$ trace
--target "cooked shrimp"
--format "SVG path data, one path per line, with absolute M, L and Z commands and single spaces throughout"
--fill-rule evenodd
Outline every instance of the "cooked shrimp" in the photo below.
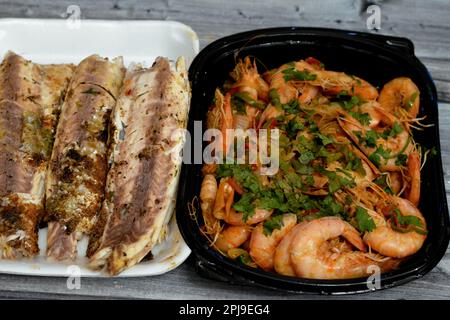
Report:
M 200 205 L 202 212 L 204 223 L 205 228 L 208 235 L 214 235 L 218 232 L 220 228 L 220 224 L 217 218 L 213 215 L 214 203 L 216 198 L 217 192 L 217 183 L 215 178 L 212 174 L 207 174 L 204 178 L 201 186 L 200 195 Z
M 289 103 L 296 99 L 302 105 L 310 103 L 313 98 L 316 97 L 319 92 L 318 88 L 302 81 L 292 80 L 286 80 L 284 71 L 292 67 L 292 64 L 285 64 L 270 75 L 270 90 L 276 91 L 280 103 L 285 104 Z M 261 116 L 258 126 L 261 127 L 263 123 L 269 119 L 275 118 L 284 114 L 283 110 L 271 104 L 270 103 Z M 316 69 L 304 61 L 302 60 L 294 63 L 295 69 L 299 71 L 310 70 L 314 70 Z
M 409 180 L 408 187 L 406 194 L 406 197 L 413 205 L 418 206 L 420 198 L 420 186 L 421 178 L 420 173 L 421 161 L 419 153 L 416 151 L 413 152 L 408 155 L 407 169 L 408 167 L 408 176 Z
M 221 129 L 223 120 L 224 110 L 223 108 L 224 98 L 223 94 L 221 93 L 219 89 L 215 89 L 215 96 L 214 94 L 215 101 L 214 105 L 210 107 L 210 109 L 207 114 L 207 128 L 210 129 Z
M 407 256 L 414 254 L 423 246 L 427 232 L 425 221 L 416 206 L 420 198 L 421 149 L 413 140 L 413 130 L 427 127 L 417 116 L 420 98 L 417 86 L 408 78 L 397 78 L 386 84 L 381 91 L 364 79 L 342 72 L 327 70 L 320 61 L 312 57 L 287 63 L 259 74 L 255 59 L 247 57 L 238 61 L 230 75 L 232 79 L 216 90 L 214 101 L 207 114 L 207 127 L 216 129 L 223 134 L 213 141 L 214 158 L 219 158 L 229 151 L 230 146 L 241 139 L 240 133 L 230 134 L 232 128 L 246 133 L 245 140 L 231 158 L 236 161 L 231 165 L 205 165 L 202 171 L 203 179 L 200 200 L 204 224 L 200 230 L 215 247 L 230 258 L 250 266 L 288 276 L 322 279 L 352 278 L 369 275 L 371 265 L 379 266 L 382 272 L 392 270 Z M 275 150 L 258 139 L 252 139 L 246 130 L 253 128 L 256 138 L 262 134 L 261 128 L 278 129 L 280 133 L 279 148 Z M 267 175 L 263 170 L 269 165 L 261 159 L 252 157 L 251 151 L 269 148 L 280 169 L 275 175 Z M 304 222 L 296 223 L 299 216 Z
M 325 91 L 331 94 L 337 94 L 343 91 L 352 96 L 357 96 L 364 100 L 375 100 L 378 96 L 378 90 L 368 82 L 360 78 L 353 76 L 348 75 L 342 72 L 339 72 L 322 70 L 320 71 L 316 71 L 310 72 L 316 76 L 317 79 L 307 82 L 313 85 L 322 87 Z
M 426 238 L 426 222 L 420 211 L 408 200 L 395 196 L 389 196 L 388 199 L 391 208 L 389 209 L 392 213 L 392 208 L 398 209 L 402 217 L 410 216 L 418 219 L 422 225 L 422 229 L 420 231 L 416 230 L 408 231 L 407 232 L 394 230 L 388 221 L 384 218 L 383 213 L 378 213 L 372 210 L 366 209 L 375 222 L 376 228 L 370 232 L 366 233 L 363 238 L 365 243 L 373 249 L 383 255 L 396 258 L 403 258 L 411 255 L 417 252 L 422 246 Z
M 339 110 L 338 114 L 339 114 L 338 120 L 341 120 L 340 124 L 342 129 L 349 134 L 358 131 L 374 129 L 378 128 L 382 122 L 386 120 L 385 115 L 379 105 L 376 101 L 369 101 L 360 106 L 358 114 L 367 114 L 369 119 L 369 123 L 362 124 L 359 120 L 354 117 L 348 112 L 344 110 Z M 389 123 L 394 122 L 394 120 L 389 117 Z
M 229 249 L 237 248 L 247 241 L 251 234 L 250 226 L 243 225 L 241 226 L 231 226 L 225 227 L 219 235 L 214 243 L 214 246 L 224 253 L 227 253 Z
M 398 155 L 403 154 L 410 156 L 414 149 L 414 145 L 409 134 L 406 130 L 404 130 L 398 134 L 394 137 L 390 137 L 386 139 L 381 139 L 377 140 L 377 147 L 382 146 L 385 150 L 389 150 L 390 154 L 388 158 L 381 158 L 382 163 L 380 169 L 388 171 L 396 171 L 400 169 L 401 165 L 397 164 Z
M 234 119 L 232 110 L 231 105 L 231 94 L 227 93 L 224 98 L 224 100 L 222 110 L 223 119 L 222 120 L 221 130 L 223 143 L 223 151 L 228 153 L 228 149 L 231 142 L 227 140 L 227 131 L 230 129 L 234 129 Z
M 383 108 L 399 116 L 399 117 L 406 112 L 409 118 L 414 119 L 416 118 L 419 111 L 420 99 L 420 94 L 419 90 L 415 84 L 410 78 L 404 77 L 400 77 L 392 80 L 385 84 L 380 93 L 378 101 Z
M 377 89 L 372 85 L 368 82 L 362 79 L 357 77 L 353 77 L 355 82 L 353 85 L 352 89 L 350 89 L 350 95 L 354 95 L 359 97 L 363 99 L 364 100 L 372 100 L 377 99 L 378 95 L 379 94 Z
M 388 186 L 395 195 L 398 195 L 401 191 L 403 187 L 403 180 L 402 173 L 399 171 L 389 171 L 391 172 L 386 172 L 387 176 L 387 182 Z
M 251 225 L 259 223 L 267 219 L 272 215 L 273 211 L 274 210 L 266 210 L 258 208 L 256 208 L 253 214 L 244 221 L 244 214 L 241 212 L 236 212 L 232 207 L 227 214 L 223 217 L 223 220 L 227 223 L 231 225 Z
M 245 110 L 245 114 L 241 114 L 237 113 L 234 116 L 234 128 L 239 129 L 244 129 L 244 130 L 249 128 L 256 127 L 256 118 L 261 112 L 260 110 L 247 104 L 246 103 Z
M 298 224 L 294 227 L 283 237 L 281 241 L 276 248 L 273 261 L 275 270 L 278 274 L 295 277 L 295 272 L 292 266 L 291 262 L 290 251 L 289 249 L 293 238 L 301 227 L 301 226 L 307 222 L 303 222 Z
M 295 225 L 297 221 L 297 218 L 295 214 L 284 214 L 282 217 L 282 226 L 278 229 L 273 230 L 270 235 L 266 235 L 264 231 L 264 222 L 259 223 L 252 233 L 250 241 L 250 255 L 255 263 L 264 270 L 269 271 L 273 269 L 274 263 L 274 255 L 277 245 L 282 239 Z
M 252 63 L 249 57 L 245 57 L 244 61 L 239 60 L 236 66 L 231 75 L 236 82 L 233 84 L 232 88 L 238 89 L 239 92 L 245 92 L 249 94 L 254 100 L 261 99 L 267 102 L 268 98 L 269 86 L 259 74 L 257 68 L 255 59 Z
M 308 104 L 319 92 L 318 88 L 302 80 L 293 79 L 291 80 L 286 80 L 285 71 L 289 69 L 293 68 L 297 71 L 304 71 L 311 72 L 317 69 L 315 67 L 302 60 L 296 62 L 283 65 L 270 75 L 270 90 L 275 90 L 277 93 L 281 104 L 285 104 L 297 99 L 300 104 Z
M 233 203 L 234 194 L 234 190 L 228 182 L 228 178 L 222 178 L 217 191 L 213 209 L 213 215 L 218 219 L 224 219 L 225 215 L 226 217 L 232 209 L 231 207 Z
M 377 128 L 383 120 L 386 121 L 386 115 L 380 107 L 379 103 L 375 101 L 369 101 L 367 102 L 362 104 L 359 108 L 359 112 L 362 114 L 366 113 L 368 114 L 370 119 L 368 124 L 367 127 L 371 129 Z M 392 122 L 392 118 L 388 117 L 390 121 L 391 122 Z
M 215 104 L 209 111 L 207 117 L 207 129 L 213 129 L 211 128 L 217 129 L 221 131 L 221 137 L 213 142 L 215 145 L 215 151 L 225 153 L 228 147 L 229 143 L 226 139 L 226 134 L 228 129 L 234 129 L 234 121 L 233 112 L 231 106 L 231 94 L 227 93 L 224 97 L 220 90 L 216 89 L 215 94 Z
M 299 104 L 301 105 L 305 105 L 311 103 L 312 100 L 317 96 L 319 92 L 319 88 L 306 83 L 302 83 L 298 88 L 301 94 L 299 95 L 298 100 Z
M 213 164 L 204 164 L 202 168 L 202 174 L 205 175 L 210 174 L 214 176 L 217 170 L 218 165 L 215 163 L 211 163 Z
M 366 177 L 364 177 L 364 181 L 373 181 L 377 175 L 378 176 L 380 172 L 376 166 L 368 159 L 366 155 L 357 148 L 353 146 L 349 146 L 349 148 L 353 154 L 357 155 L 355 156 L 361 159 L 364 170 L 366 174 Z
M 306 278 L 321 279 L 335 279 L 352 278 L 364 276 L 368 274 L 368 268 L 373 265 L 378 263 L 370 258 L 362 251 L 354 251 L 338 253 L 334 252 L 328 252 L 324 248 L 325 242 L 341 236 L 360 250 L 364 250 L 364 244 L 357 230 L 348 223 L 337 217 L 325 217 L 319 219 L 310 221 L 297 229 L 289 248 L 292 266 L 297 276 Z
M 298 97 L 298 90 L 294 87 L 290 81 L 286 81 L 284 71 L 291 67 L 287 63 L 278 69 L 271 75 L 270 84 L 270 90 L 275 91 L 278 95 L 279 100 L 281 104 L 285 104 L 290 102 Z
M 399 154 L 409 155 L 414 149 L 414 145 L 409 133 L 402 125 L 397 122 L 398 127 L 400 127 L 401 131 L 392 136 L 383 137 L 379 136 L 375 139 L 375 146 L 369 146 L 361 141 L 361 138 L 366 139 L 367 130 L 368 131 L 372 129 L 368 126 L 364 126 L 348 113 L 342 112 L 343 117 L 338 118 L 338 122 L 341 127 L 361 150 L 369 157 L 380 148 L 388 152 L 386 153 L 378 154 L 378 165 L 381 171 L 397 171 L 401 170 L 401 165 L 397 162 Z M 383 118 L 383 122 L 391 123 L 393 125 L 395 122 L 385 113 Z M 373 128 L 376 132 L 385 130 L 390 127 L 383 127 L 381 128 Z M 360 137 L 356 136 L 358 132 L 361 136 Z
M 257 127 L 260 128 L 261 128 L 264 123 L 268 120 L 270 119 L 274 119 L 280 116 L 284 115 L 284 111 L 282 109 L 272 105 L 273 104 L 269 104 L 264 110 L 260 117 L 259 122 Z
M 362 168 L 364 172 L 364 175 L 357 171 L 347 170 L 346 169 L 344 174 L 343 163 L 336 161 L 327 164 L 326 167 L 327 170 L 336 172 L 336 174 L 344 178 L 352 178 L 356 186 L 360 188 L 365 188 L 374 180 L 376 176 L 375 172 L 378 171 L 373 170 L 369 163 L 371 162 L 360 158 Z

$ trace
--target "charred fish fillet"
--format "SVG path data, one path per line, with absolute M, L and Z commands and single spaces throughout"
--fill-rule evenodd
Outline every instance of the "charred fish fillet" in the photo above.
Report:
M 43 212 L 44 196 L 45 172 L 51 153 L 56 125 L 62 101 L 73 71 L 73 65 L 41 65 L 35 64 L 10 51 L 5 57 L 0 67 L 0 257 L 12 259 L 20 257 L 32 257 L 39 252 L 37 240 L 38 224 Z
M 110 274 L 114 275 L 140 262 L 165 235 L 167 224 L 173 210 L 179 171 L 181 163 L 177 156 L 183 147 L 183 134 L 179 134 L 186 125 L 189 107 L 190 91 L 183 59 L 179 59 L 174 67 L 166 58 L 157 58 L 151 69 L 137 68 L 128 71 L 112 120 L 114 129 L 111 150 L 112 165 L 108 174 L 105 198 L 101 211 L 101 220 L 105 225 L 103 232 L 98 239 L 92 236 L 88 254 L 91 255 L 90 265 L 94 268 L 106 267 Z
M 77 66 L 72 79 L 62 108 L 49 168 L 47 173 L 46 192 L 46 212 L 49 225 L 47 240 L 47 256 L 58 260 L 75 259 L 77 252 L 77 239 L 82 233 L 89 234 L 97 221 L 97 214 L 103 199 L 107 171 L 108 167 L 107 158 L 108 130 L 111 111 L 114 107 L 121 87 L 125 71 L 121 57 L 110 61 L 94 55 L 85 59 Z

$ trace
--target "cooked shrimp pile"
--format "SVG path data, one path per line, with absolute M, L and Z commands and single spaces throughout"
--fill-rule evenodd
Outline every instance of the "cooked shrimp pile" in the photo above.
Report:
M 417 207 L 420 199 L 420 170 L 427 153 L 414 142 L 412 130 L 426 127 L 418 119 L 420 91 L 411 79 L 403 77 L 390 80 L 380 91 L 365 80 L 342 72 L 326 70 L 321 62 L 313 58 L 286 63 L 278 68 L 259 74 L 255 61 L 247 57 L 237 63 L 224 87 L 216 90 L 213 104 L 208 111 L 207 127 L 220 130 L 225 138 L 227 129 L 279 129 L 279 171 L 273 175 L 262 175 L 263 164 L 204 164 L 200 201 L 203 223 L 200 227 L 203 234 L 209 239 L 211 246 L 225 255 L 246 265 L 287 276 L 318 279 L 338 279 L 363 277 L 373 273 L 373 266 L 379 267 L 382 272 L 393 270 L 407 257 L 413 255 L 423 246 L 427 233 L 426 221 Z M 225 139 L 216 142 L 216 150 L 226 150 L 232 142 Z

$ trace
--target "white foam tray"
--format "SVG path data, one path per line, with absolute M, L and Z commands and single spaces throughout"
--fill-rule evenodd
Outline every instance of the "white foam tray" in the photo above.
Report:
M 40 19 L 0 19 L 0 56 L 11 50 L 37 63 L 78 63 L 84 58 L 95 53 L 105 57 L 123 56 L 126 67 L 133 62 L 138 62 L 148 66 L 152 64 L 156 56 L 164 56 L 175 61 L 178 56 L 185 56 L 188 67 L 199 50 L 199 43 L 197 35 L 191 28 L 181 23 L 168 21 L 130 21 L 84 20 L 77 22 L 61 19 L 54 20 Z M 50 262 L 45 259 L 46 229 L 40 229 L 39 235 L 40 256 L 30 260 L 26 259 L 13 261 L 4 260 L 0 259 L 0 273 L 46 276 L 66 276 L 75 275 L 93 277 L 101 277 L 108 276 L 103 272 L 93 271 L 85 267 L 87 260 L 84 256 L 87 244 L 87 239 L 82 239 L 79 244 L 79 256 L 76 261 L 69 263 Z M 118 275 L 119 277 L 136 276 L 149 276 L 162 274 L 175 268 L 185 261 L 191 252 L 181 236 L 173 216 L 169 225 L 169 233 L 167 239 L 152 250 L 153 256 L 152 260 L 142 262 Z

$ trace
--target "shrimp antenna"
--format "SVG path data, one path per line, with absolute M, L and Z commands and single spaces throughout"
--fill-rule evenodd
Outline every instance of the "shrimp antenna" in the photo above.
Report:
M 339 117 L 339 120 L 350 123 L 350 124 L 354 125 L 359 128 L 365 133 L 366 130 L 365 129 L 359 122 L 347 119 L 344 117 Z
M 248 45 L 251 42 L 256 39 L 265 37 L 265 35 L 263 34 L 258 34 L 248 39 L 247 42 L 244 43 L 242 47 L 237 50 L 234 54 L 234 60 L 236 64 L 237 62 L 238 56 L 240 55 L 241 51 L 245 49 Z M 267 70 L 268 70 L 264 64 L 256 57 L 252 55 L 248 55 L 248 56 L 258 60 L 266 69 Z
M 423 158 L 422 155 L 422 149 L 423 148 L 419 147 L 419 154 L 423 159 L 420 169 L 421 172 L 426 163 L 428 159 L 428 155 L 430 154 L 432 150 L 430 149 L 426 150 L 423 154 Z
M 199 229 L 201 234 L 205 237 L 210 244 L 210 246 L 214 246 L 214 244 L 216 241 L 220 232 L 221 232 L 223 228 L 224 227 L 219 224 L 218 226 L 214 225 L 212 229 L 217 229 L 215 233 L 212 235 L 205 231 L 206 227 L 204 224 L 204 226 L 200 226 L 200 224 L 198 220 L 197 209 L 199 206 L 198 199 L 196 195 L 192 200 L 191 202 L 188 202 L 187 207 L 189 216 L 196 224 Z
M 385 198 L 386 196 L 386 192 L 378 185 L 372 182 L 369 182 L 368 187 L 372 189 L 376 194 L 382 198 Z

